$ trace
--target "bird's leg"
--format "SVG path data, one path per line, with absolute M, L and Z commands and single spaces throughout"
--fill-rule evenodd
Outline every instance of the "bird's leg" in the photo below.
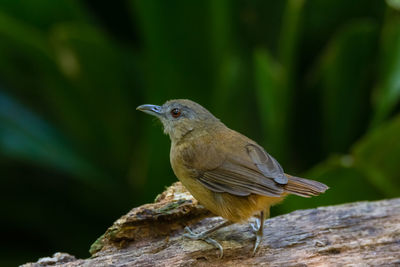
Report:
M 223 249 L 221 245 L 215 240 L 209 237 L 207 237 L 217 230 L 230 225 L 234 222 L 226 221 L 225 222 L 214 227 L 208 230 L 204 231 L 200 233 L 194 233 L 189 227 L 185 227 L 185 232 L 184 236 L 193 240 L 202 240 L 216 247 L 220 250 L 220 254 L 219 258 L 222 258 L 223 254 Z
M 252 227 L 256 234 L 256 239 L 253 251 L 253 256 L 254 256 L 256 252 L 258 247 L 261 242 L 263 236 L 264 222 L 266 218 L 269 214 L 269 211 L 265 210 L 267 211 L 261 211 L 259 220 L 255 220 L 257 221 L 253 224 L 252 223 Z

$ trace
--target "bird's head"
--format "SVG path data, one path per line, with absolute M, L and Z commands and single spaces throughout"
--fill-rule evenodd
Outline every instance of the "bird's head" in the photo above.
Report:
M 164 127 L 164 132 L 169 135 L 172 141 L 176 142 L 188 134 L 195 131 L 206 128 L 206 126 L 208 130 L 210 126 L 215 127 L 223 124 L 206 109 L 200 105 L 190 100 L 184 99 L 178 99 L 174 100 L 169 100 L 161 106 L 147 104 L 139 106 L 136 109 L 159 118 Z

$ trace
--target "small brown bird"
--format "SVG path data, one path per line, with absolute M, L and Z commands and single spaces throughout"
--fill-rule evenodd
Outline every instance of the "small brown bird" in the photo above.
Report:
M 307 197 L 319 195 L 328 189 L 326 185 L 319 182 L 285 174 L 280 164 L 259 145 L 254 141 L 239 133 L 226 127 L 223 123 L 202 106 L 190 100 L 179 99 L 167 101 L 163 106 L 151 105 L 142 105 L 136 108 L 160 119 L 164 127 L 164 132 L 170 136 L 171 141 L 170 160 L 174 173 L 191 194 L 204 206 L 213 213 L 226 219 L 227 221 L 211 229 L 198 234 L 194 233 L 187 227 L 185 236 L 197 240 L 201 239 L 220 248 L 220 258 L 223 254 L 223 250 L 220 244 L 209 236 L 212 232 L 233 223 L 245 221 L 258 213 L 261 217 L 253 227 L 256 237 L 253 253 L 255 253 L 262 239 L 264 221 L 269 215 L 270 206 L 279 203 L 286 195 L 291 194 Z

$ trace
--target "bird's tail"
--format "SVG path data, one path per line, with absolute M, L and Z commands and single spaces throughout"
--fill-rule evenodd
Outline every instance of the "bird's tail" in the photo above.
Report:
M 320 194 L 325 192 L 329 187 L 326 185 L 322 183 L 316 181 L 298 177 L 287 175 L 288 179 L 288 183 L 286 184 L 284 188 L 286 192 L 300 196 L 305 197 L 317 196 Z

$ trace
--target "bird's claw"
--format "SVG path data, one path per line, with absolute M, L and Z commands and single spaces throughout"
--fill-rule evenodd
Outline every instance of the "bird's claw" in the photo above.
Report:
M 262 240 L 263 234 L 263 228 L 261 224 L 264 222 L 262 221 L 261 223 L 262 217 L 263 219 L 263 214 L 262 214 L 260 219 L 258 218 L 255 219 L 254 223 L 251 223 L 250 225 L 255 234 L 256 238 L 253 249 L 252 256 L 256 256 L 255 255 L 260 244 Z
M 203 233 L 194 233 L 189 227 L 185 227 L 184 230 L 185 231 L 184 236 L 193 240 L 202 240 L 214 246 L 219 249 L 220 253 L 219 258 L 222 258 L 223 256 L 223 247 L 215 240 L 209 237 Z
M 261 232 L 261 235 L 258 231 L 256 234 L 256 240 L 254 246 L 253 252 L 252 254 L 254 257 L 256 253 L 260 243 L 261 243 L 262 238 L 263 236 Z
M 220 255 L 217 257 L 221 259 L 223 256 L 223 248 L 217 241 L 213 239 L 208 237 L 209 238 L 202 239 L 206 242 L 214 246 L 219 249 Z

